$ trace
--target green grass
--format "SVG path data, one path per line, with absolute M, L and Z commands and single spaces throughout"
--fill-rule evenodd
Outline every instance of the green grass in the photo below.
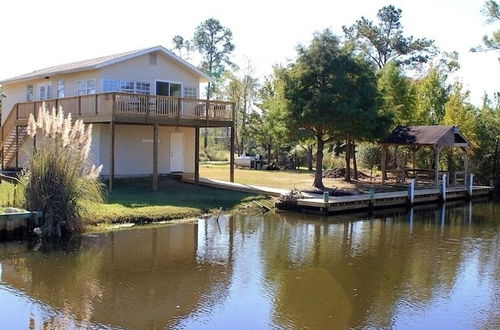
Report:
M 161 221 L 197 217 L 206 212 L 213 212 L 221 207 L 225 210 L 237 210 L 257 207 L 253 201 L 270 206 L 271 200 L 263 196 L 249 194 L 187 184 L 174 179 L 160 178 L 158 192 L 153 192 L 151 178 L 115 179 L 113 192 L 109 194 L 106 203 L 90 203 L 90 216 L 86 224 L 95 225 L 105 223 L 130 222 L 144 222 Z M 0 187 L 0 196 L 7 194 L 12 195 L 13 185 L 2 183 Z

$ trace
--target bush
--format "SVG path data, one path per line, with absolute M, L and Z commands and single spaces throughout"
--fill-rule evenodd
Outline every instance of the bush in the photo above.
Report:
M 29 160 L 20 180 L 24 199 L 22 206 L 28 210 L 44 212 L 41 227 L 43 238 L 58 238 L 80 232 L 84 229 L 84 220 L 88 213 L 86 201 L 103 202 L 103 184 L 98 179 L 102 166 L 96 167 L 89 162 L 89 154 L 91 141 L 92 125 L 85 127 L 82 121 L 78 120 L 72 123 L 71 113 L 65 118 L 61 107 L 57 113 L 55 108 L 49 113 L 44 105 L 40 110 L 36 122 L 32 114 L 30 115 L 28 125 L 28 133 L 31 137 L 36 138 L 37 148 Z

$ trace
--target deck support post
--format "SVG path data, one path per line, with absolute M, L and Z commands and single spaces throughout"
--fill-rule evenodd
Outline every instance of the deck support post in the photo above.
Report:
M 197 185 L 199 184 L 199 169 L 200 157 L 199 153 L 200 143 L 200 129 L 197 125 L 194 129 L 195 129 L 195 157 L 194 172 L 195 170 L 194 177 L 194 184 Z
M 115 124 L 113 120 L 111 120 L 110 123 L 110 157 L 109 162 L 110 160 L 109 167 L 110 165 L 109 172 L 109 191 L 112 192 L 113 190 L 114 170 L 115 160 L 114 162 L 115 150 Z
M 15 134 L 15 170 L 16 174 L 18 172 L 19 164 L 19 126 L 16 125 Z
M 156 122 L 153 126 L 153 170 L 152 187 L 153 191 L 158 191 L 158 132 L 159 126 Z
M 386 176 L 386 166 L 387 150 L 387 146 L 385 145 L 382 146 L 381 162 L 382 180 L 382 184 L 385 184 Z
M 230 182 L 234 182 L 234 169 L 235 165 L 234 162 L 235 142 L 235 128 L 234 123 L 232 127 L 231 125 L 230 140 Z

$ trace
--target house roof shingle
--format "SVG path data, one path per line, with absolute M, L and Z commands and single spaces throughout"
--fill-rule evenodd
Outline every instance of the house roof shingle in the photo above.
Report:
M 138 56 L 154 52 L 160 52 L 171 58 L 181 64 L 208 81 L 211 78 L 196 67 L 177 56 L 162 46 L 156 46 L 154 47 L 148 48 L 124 52 L 100 57 L 73 62 L 60 65 L 53 66 L 10 78 L 0 81 L 0 84 L 23 81 L 33 79 L 40 78 L 51 75 L 83 71 L 96 69 L 132 58 Z

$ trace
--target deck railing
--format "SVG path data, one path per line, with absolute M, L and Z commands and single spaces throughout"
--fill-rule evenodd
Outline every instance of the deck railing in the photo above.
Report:
M 98 123 L 102 118 L 103 122 L 127 117 L 129 122 L 136 118 L 139 123 L 145 119 L 152 120 L 156 118 L 185 120 L 183 124 L 189 125 L 189 120 L 197 120 L 192 124 L 198 126 L 218 123 L 225 126 L 233 122 L 234 118 L 234 103 L 230 102 L 185 98 L 115 92 L 86 95 L 39 101 L 17 103 L 6 118 L 0 130 L 0 149 L 12 133 L 16 125 L 26 125 L 30 114 L 37 116 L 40 107 L 44 101 L 48 109 L 61 106 L 66 114 L 71 113 L 74 118 L 87 119 Z
M 73 116 L 82 117 L 117 114 L 123 114 L 143 116 L 156 116 L 170 118 L 232 121 L 233 119 L 234 103 L 228 102 L 176 97 L 112 92 L 98 94 L 77 96 L 50 100 L 18 103 L 12 111 L 16 111 L 15 119 L 22 120 L 28 119 L 30 113 L 36 114 L 44 101 L 48 109 L 61 106 L 66 114 L 70 112 Z

